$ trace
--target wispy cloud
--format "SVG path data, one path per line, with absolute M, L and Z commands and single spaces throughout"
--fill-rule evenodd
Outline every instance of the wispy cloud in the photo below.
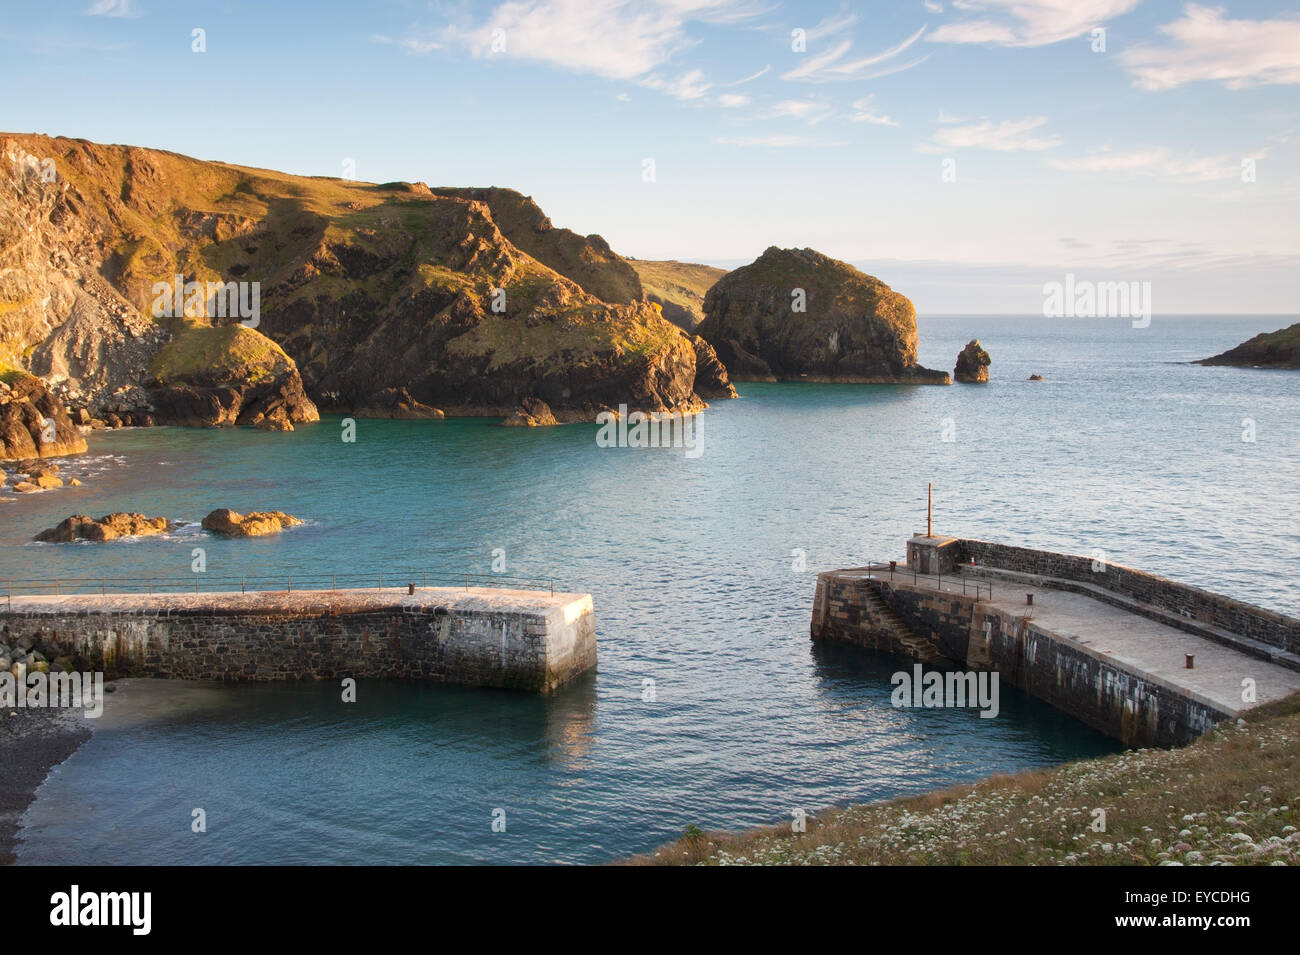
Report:
M 719 84 L 721 86 L 728 87 L 732 87 L 746 84 L 760 78 L 771 70 L 770 63 L 751 75 L 735 81 Z
M 995 122 L 985 119 L 971 123 L 946 125 L 934 131 L 930 140 L 917 146 L 918 151 L 936 153 L 965 148 L 978 148 L 1001 152 L 1026 151 L 1039 151 L 1055 148 L 1062 142 L 1057 135 L 1040 136 L 1031 134 L 1048 122 L 1045 116 Z
M 718 23 L 740 21 L 761 12 L 746 0 L 649 0 L 634 4 L 621 0 L 510 0 L 497 7 L 484 23 L 449 26 L 439 39 L 468 48 L 476 56 L 501 56 L 538 62 L 574 72 L 593 74 L 612 79 L 633 80 L 646 76 L 693 43 L 686 29 L 691 22 Z
M 87 15 L 120 18 L 132 18 L 139 17 L 141 13 L 132 0 L 95 0 L 91 7 L 85 11 Z
M 418 36 L 412 35 L 400 38 L 395 38 L 380 34 L 373 34 L 370 38 L 371 42 L 386 45 L 394 45 L 412 54 L 420 55 L 442 48 L 443 44 L 427 36 Z
M 694 69 L 674 78 L 664 78 L 654 74 L 639 81 L 640 85 L 664 93 L 681 100 L 696 100 L 702 98 L 713 85 L 700 69 Z
M 717 144 L 741 147 L 759 147 L 782 148 L 801 146 L 824 145 L 835 145 L 831 142 L 798 135 L 775 134 L 743 137 L 730 137 L 724 136 L 714 138 L 713 142 Z
M 1263 159 L 1267 154 L 1267 148 L 1248 156 L 1179 154 L 1165 148 L 1147 148 L 1123 152 L 1100 150 L 1081 157 L 1049 159 L 1047 163 L 1050 167 L 1064 171 L 1080 171 L 1094 173 L 1112 173 L 1155 176 L 1181 182 L 1208 182 L 1240 179 L 1243 159 Z
M 725 108 L 736 108 L 745 106 L 749 104 L 750 100 L 748 96 L 741 94 L 722 94 L 717 97 L 716 103 Z
M 892 126 L 898 126 L 899 123 L 876 108 L 873 95 L 854 101 L 852 105 L 853 111 L 846 117 L 853 122 L 863 122 L 871 125 Z
M 851 57 L 852 39 L 841 39 L 822 52 L 805 54 L 805 60 L 793 69 L 780 75 L 782 79 L 815 82 L 855 79 L 868 79 L 899 72 L 917 65 L 925 60 L 925 56 L 899 63 L 891 62 L 917 42 L 928 28 L 923 26 L 913 34 L 894 46 L 875 54 L 860 58 Z M 841 18 L 834 23 L 842 30 L 847 20 Z M 818 27 L 807 32 L 810 39 Z
M 974 18 L 963 18 L 939 27 L 928 36 L 929 43 L 990 44 L 1006 46 L 1042 46 L 1078 37 L 1101 25 L 1110 19 L 1127 13 L 1137 7 L 1141 0 L 959 0 L 951 5 L 965 13 L 975 14 Z
M 1263 20 L 1227 19 L 1223 9 L 1188 4 L 1181 18 L 1158 28 L 1173 42 L 1163 46 L 1140 45 L 1121 54 L 1121 61 L 1133 75 L 1138 86 L 1150 90 L 1166 90 L 1197 81 L 1217 81 L 1230 90 L 1272 84 L 1300 84 L 1300 18 Z
M 767 111 L 766 116 L 770 118 L 787 118 L 804 120 L 810 123 L 816 123 L 828 117 L 834 109 L 831 105 L 821 100 L 804 100 L 786 99 L 776 103 Z

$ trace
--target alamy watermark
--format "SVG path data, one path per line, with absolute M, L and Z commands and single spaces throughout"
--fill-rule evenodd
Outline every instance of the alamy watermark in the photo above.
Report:
M 152 291 L 154 298 L 151 309 L 154 318 L 171 317 L 208 318 L 239 318 L 247 328 L 257 328 L 260 323 L 260 282 L 185 281 L 182 275 L 176 274 L 172 282 L 160 281 L 153 284 Z
M 28 673 L 26 665 L 20 663 L 15 666 L 16 673 L 12 671 L 0 672 L 0 707 L 12 709 L 70 708 L 75 707 L 84 708 L 87 718 L 97 718 L 102 715 L 104 700 L 104 672 L 34 672 Z
M 679 412 L 649 413 L 638 411 L 628 412 L 626 404 L 620 404 L 617 412 L 603 411 L 597 415 L 596 422 L 601 425 L 596 437 L 597 447 L 658 448 L 684 448 L 686 458 L 699 458 L 703 451 L 702 432 L 697 415 Z
M 898 708 L 956 708 L 977 707 L 981 710 L 979 718 L 995 718 L 1000 711 L 999 696 L 999 673 L 995 671 L 924 671 L 920 663 L 913 665 L 911 673 L 900 671 L 893 674 L 890 681 L 894 688 L 891 694 L 891 704 Z
M 1043 287 L 1043 316 L 1050 318 L 1131 318 L 1133 328 L 1145 328 L 1150 325 L 1152 310 L 1151 281 L 1120 281 L 1098 282 L 1077 279 L 1073 273 L 1067 273 L 1064 282 L 1046 282 Z

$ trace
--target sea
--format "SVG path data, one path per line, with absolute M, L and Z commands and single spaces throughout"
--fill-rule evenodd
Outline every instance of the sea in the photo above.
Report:
M 947 387 L 740 383 L 738 399 L 714 402 L 697 422 L 695 448 L 602 447 L 595 422 L 543 429 L 501 428 L 496 419 L 356 422 L 354 442 L 339 416 L 283 434 L 251 430 L 129 429 L 91 434 L 88 453 L 61 463 L 84 484 L 29 496 L 0 490 L 0 584 L 15 592 L 154 586 L 159 589 L 436 583 L 471 575 L 488 583 L 522 582 L 593 594 L 598 626 L 599 668 L 548 697 L 494 690 L 361 680 L 356 703 L 343 703 L 339 684 L 235 685 L 124 680 L 88 742 L 49 775 L 21 822 L 19 864 L 585 864 L 650 853 L 688 828 L 735 830 L 1115 751 L 1119 745 L 1044 704 L 1003 686 L 998 717 L 982 720 L 977 709 L 894 709 L 891 678 L 904 664 L 856 648 L 815 645 L 808 634 L 817 571 L 902 558 L 906 537 L 925 528 L 927 489 L 933 484 L 935 531 L 1102 557 L 1300 616 L 1300 372 L 1191 365 L 1295 316 L 1157 316 L 1143 329 L 1128 320 L 972 316 L 920 318 L 920 362 L 949 370 L 964 343 L 977 337 L 992 356 L 990 383 Z M 38 544 L 31 537 L 68 516 L 122 510 L 174 519 L 169 535 L 92 544 Z M 201 530 L 199 520 L 213 508 L 287 511 L 307 522 L 272 538 L 221 541 Z

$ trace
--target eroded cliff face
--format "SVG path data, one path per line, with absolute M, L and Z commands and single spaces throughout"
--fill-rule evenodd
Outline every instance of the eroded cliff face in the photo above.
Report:
M 695 392 L 696 348 L 645 299 L 635 272 L 599 238 L 554 229 L 532 202 L 508 190 L 431 190 L 418 183 L 371 184 L 296 176 L 194 160 L 166 152 L 45 137 L 0 134 L 0 362 L 40 374 L 75 407 L 99 416 L 115 405 L 128 423 L 261 423 L 268 428 L 316 419 L 315 405 L 348 412 L 383 405 L 385 395 L 404 388 L 413 402 L 457 413 L 507 414 L 528 396 L 546 401 L 560 420 L 586 419 L 622 403 L 646 411 L 695 411 L 705 405 Z M 194 337 L 239 321 L 206 313 L 154 317 L 154 286 L 178 276 L 182 282 L 257 284 L 260 306 L 247 331 L 281 348 L 285 360 L 257 366 L 273 377 L 248 380 L 239 350 L 222 352 L 214 367 L 176 366 L 171 357 L 202 352 Z M 513 235 L 536 256 L 512 242 L 494 219 L 494 205 Z
M 717 355 L 736 380 L 772 380 L 795 379 L 882 383 L 950 384 L 948 373 L 924 368 L 918 364 L 915 312 L 912 302 L 877 279 L 811 249 L 779 249 L 772 246 L 752 264 L 730 272 L 709 289 L 704 302 L 705 318 L 695 331 L 716 349 Z
M 141 225 L 146 214 L 170 208 L 163 199 L 134 188 L 136 175 L 164 191 L 165 179 L 146 151 L 37 137 L 0 137 L 0 364 L 31 372 L 50 386 L 49 398 L 75 424 L 93 426 L 166 423 L 208 425 L 234 423 L 222 414 L 200 415 L 196 405 L 176 415 L 176 402 L 158 401 L 160 384 L 151 370 L 163 348 L 209 330 L 205 319 L 154 318 L 151 285 L 143 271 L 157 256 L 156 246 Z M 256 384 L 263 391 L 302 388 L 293 362 L 286 360 Z M 222 363 L 223 355 L 214 354 L 202 374 L 228 385 L 238 380 L 240 367 Z M 307 400 L 296 404 L 292 413 L 273 416 L 283 428 L 318 417 Z M 179 232 L 202 230 L 201 216 L 188 215 Z

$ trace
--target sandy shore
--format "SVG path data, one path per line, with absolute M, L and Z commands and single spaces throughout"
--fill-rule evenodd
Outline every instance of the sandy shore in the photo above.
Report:
M 8 865 L 15 861 L 16 837 L 19 821 L 51 769 L 66 759 L 91 736 L 89 722 L 80 709 L 12 709 L 0 709 L 0 865 Z

